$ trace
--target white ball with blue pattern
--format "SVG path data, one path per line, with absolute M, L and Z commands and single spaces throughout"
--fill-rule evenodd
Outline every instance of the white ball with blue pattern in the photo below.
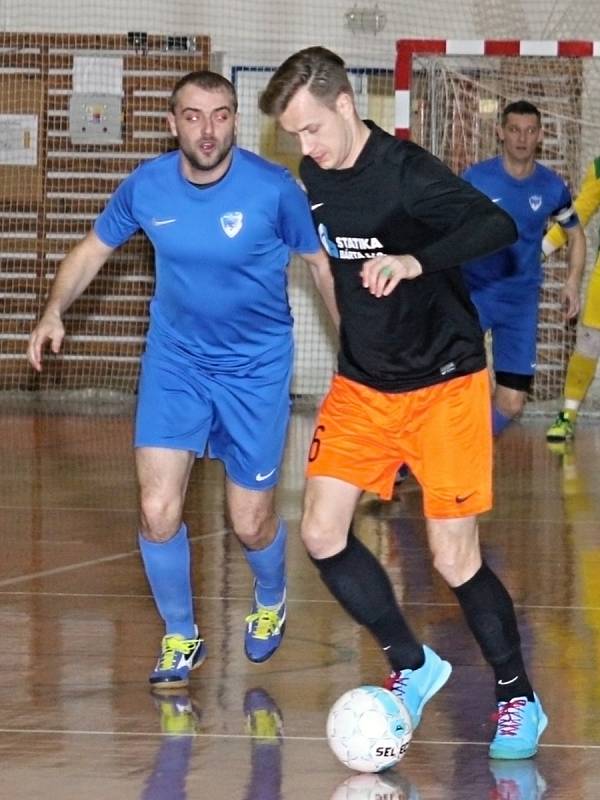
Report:
M 339 760 L 347 766 L 359 772 L 374 773 L 390 768 L 399 762 L 406 753 L 412 737 L 412 726 L 409 713 L 402 701 L 393 693 L 381 687 L 365 685 L 351 690 L 342 695 L 333 705 L 327 718 L 327 736 L 330 747 Z

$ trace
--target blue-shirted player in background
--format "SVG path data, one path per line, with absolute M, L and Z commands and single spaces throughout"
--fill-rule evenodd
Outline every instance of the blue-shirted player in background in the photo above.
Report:
M 563 305 L 566 318 L 573 319 L 580 308 L 579 291 L 585 260 L 585 237 L 574 208 L 569 190 L 561 177 L 535 160 L 535 154 L 543 136 L 540 111 L 532 104 L 521 99 L 504 107 L 497 133 L 502 144 L 502 155 L 473 165 L 462 176 L 511 215 L 517 226 L 519 237 L 516 243 L 493 254 L 467 263 L 463 272 L 484 331 L 491 331 L 493 364 L 496 384 L 493 403 L 493 432 L 498 436 L 522 411 L 535 373 L 539 296 L 542 279 L 541 257 L 542 241 L 549 217 L 558 222 L 566 231 L 568 238 L 568 273 L 563 289 Z
M 136 466 L 140 492 L 139 544 L 148 581 L 165 628 L 160 655 L 149 680 L 154 688 L 178 688 L 187 684 L 190 670 L 200 665 L 207 651 L 194 619 L 188 535 L 182 515 L 188 481 L 195 458 L 205 453 L 224 462 L 228 513 L 255 579 L 254 604 L 245 624 L 245 652 L 256 663 L 270 658 L 280 644 L 286 619 L 285 572 L 286 525 L 275 513 L 274 496 L 288 423 L 292 361 L 292 320 L 288 303 L 286 270 L 292 250 L 304 255 L 334 320 L 336 313 L 329 263 L 320 246 L 305 195 L 287 171 L 235 146 L 237 99 L 233 85 L 217 73 L 203 71 L 186 74 L 174 87 L 167 120 L 180 148 L 142 164 L 120 185 L 88 235 L 64 259 L 55 278 L 43 316 L 31 334 L 27 357 L 34 368 L 41 371 L 43 346 L 49 341 L 53 353 L 59 352 L 65 333 L 61 316 L 84 291 L 113 251 L 141 228 L 155 249 L 156 285 L 150 308 L 150 324 L 141 368 L 135 429 Z

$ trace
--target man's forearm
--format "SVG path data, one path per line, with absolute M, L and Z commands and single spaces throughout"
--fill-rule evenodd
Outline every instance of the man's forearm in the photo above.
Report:
M 314 282 L 332 321 L 337 332 L 339 332 L 340 318 L 335 296 L 334 284 L 327 256 L 323 253 L 317 258 L 306 256 L 305 257 L 309 264 Z
M 456 266 L 491 253 L 508 246 L 516 241 L 518 235 L 516 227 L 510 216 L 501 209 L 494 206 L 486 199 L 486 207 L 473 210 L 473 215 L 454 228 L 451 232 L 413 254 L 421 264 L 425 274 Z
M 55 314 L 60 317 L 85 290 L 101 268 L 113 249 L 105 245 L 91 232 L 64 258 L 59 267 L 50 290 L 48 299 L 43 314 Z
M 585 235 L 582 228 L 578 227 L 576 234 L 569 236 L 568 253 L 568 267 L 567 282 L 579 285 L 581 282 L 585 267 L 586 251 L 586 244 Z

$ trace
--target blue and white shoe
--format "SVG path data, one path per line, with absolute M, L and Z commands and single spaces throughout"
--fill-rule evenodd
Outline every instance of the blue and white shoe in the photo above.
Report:
M 264 662 L 272 656 L 280 645 L 285 631 L 286 617 L 286 597 L 284 592 L 283 599 L 279 605 L 274 607 L 263 607 L 258 605 L 255 595 L 252 611 L 245 619 L 246 624 L 245 639 L 245 654 L 250 661 L 257 663 Z
M 199 637 L 198 630 L 195 626 L 195 638 L 185 639 L 181 634 L 168 634 L 163 637 L 161 645 L 161 651 L 155 668 L 148 678 L 153 689 L 178 689 L 188 685 L 190 671 L 200 666 L 206 657 L 206 647 L 203 639 Z
M 426 703 L 441 689 L 448 679 L 452 670 L 450 663 L 441 659 L 432 649 L 424 645 L 425 663 L 417 670 L 407 669 L 391 673 L 383 686 L 398 696 L 403 702 L 409 711 L 413 725 L 413 731 L 419 725 L 423 709 Z
M 540 737 L 548 725 L 548 718 L 544 712 L 538 697 L 534 694 L 534 700 L 530 701 L 525 697 L 518 697 L 506 702 L 502 701 L 498 703 L 498 710 L 494 717 L 497 722 L 497 729 L 489 749 L 490 759 L 525 759 L 530 758 L 536 754 Z

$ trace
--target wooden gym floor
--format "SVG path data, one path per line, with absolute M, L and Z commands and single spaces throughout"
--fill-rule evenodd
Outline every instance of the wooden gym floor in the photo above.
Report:
M 295 413 L 279 496 L 280 509 L 290 522 L 289 619 L 283 647 L 267 664 L 253 665 L 243 657 L 243 622 L 251 597 L 250 574 L 224 519 L 222 475 L 219 463 L 198 462 L 189 492 L 187 518 L 193 543 L 193 566 L 197 616 L 210 651 L 207 660 L 195 674 L 188 695 L 157 699 L 149 694 L 147 678 L 162 633 L 136 551 L 136 493 L 132 464 L 129 414 L 102 417 L 93 414 L 49 415 L 8 411 L 0 419 L 1 472 L 0 509 L 3 543 L 0 560 L 0 796 L 14 800 L 41 798 L 68 800 L 344 800 L 542 800 L 598 800 L 600 788 L 600 424 L 582 421 L 574 446 L 560 453 L 550 451 L 542 435 L 549 420 L 530 419 L 508 431 L 496 449 L 496 507 L 480 523 L 485 554 L 514 595 L 529 670 L 551 720 L 536 760 L 495 765 L 486 758 L 494 705 L 491 675 L 464 625 L 452 594 L 431 571 L 425 548 L 418 486 L 410 479 L 390 504 L 364 497 L 357 518 L 357 531 L 385 564 L 416 632 L 455 665 L 450 681 L 428 706 L 407 755 L 394 771 L 378 779 L 355 777 L 330 753 L 323 734 L 328 707 L 344 690 L 361 684 L 382 682 L 386 663 L 367 633 L 360 632 L 324 591 L 297 538 L 304 454 L 311 434 L 312 414 Z M 246 711 L 264 707 L 253 737 L 245 724 Z

